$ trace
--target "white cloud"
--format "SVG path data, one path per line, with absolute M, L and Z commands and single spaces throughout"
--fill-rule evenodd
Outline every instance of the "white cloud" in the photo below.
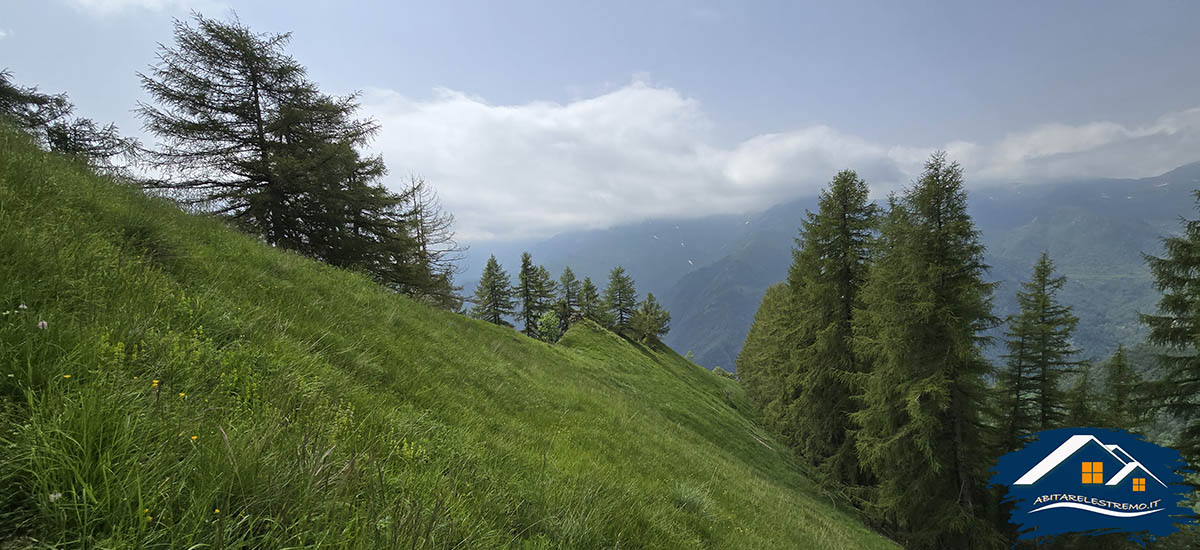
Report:
M 4 29 L 0 29 L 0 39 L 2 39 L 6 38 L 11 34 L 10 31 L 8 31 Z
M 69 0 L 70 4 L 89 12 L 101 15 L 106 15 L 124 11 L 128 9 L 143 9 L 153 11 L 196 9 L 202 11 L 211 11 L 225 7 L 223 3 L 217 0 Z
M 444 203 L 457 216 L 460 235 L 466 241 L 543 236 L 570 229 L 593 228 L 657 217 L 695 217 L 720 213 L 738 213 L 764 208 L 787 199 L 814 194 L 841 168 L 855 168 L 879 194 L 911 182 L 932 150 L 945 149 L 951 158 L 962 163 L 972 184 L 1017 181 L 1050 181 L 1069 178 L 1148 176 L 1200 158 L 1200 108 L 1169 114 L 1145 126 L 1127 127 L 1107 121 L 1078 125 L 1048 124 L 987 144 L 958 141 L 932 145 L 882 144 L 823 125 L 755 136 L 727 149 L 712 144 L 710 124 L 698 102 L 672 90 L 638 80 L 604 95 L 568 103 L 536 102 L 520 105 L 495 105 L 458 91 L 439 90 L 432 100 L 414 100 L 386 90 L 368 90 L 363 108 L 383 125 L 376 148 L 384 154 L 396 182 L 411 172 L 421 174 L 438 188 Z

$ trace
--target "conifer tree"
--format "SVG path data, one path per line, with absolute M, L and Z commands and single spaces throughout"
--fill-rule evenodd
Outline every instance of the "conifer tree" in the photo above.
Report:
M 582 285 L 568 265 L 564 269 L 559 281 L 559 295 L 562 311 L 560 315 L 564 316 L 563 322 L 569 322 L 571 318 L 580 314 Z
M 515 304 L 511 280 L 493 255 L 487 261 L 474 296 L 475 305 L 471 312 L 472 317 L 503 326 L 512 326 L 504 319 L 514 313 Z
M 381 157 L 360 153 L 380 129 L 375 121 L 358 117 L 357 95 L 338 97 L 322 93 L 306 76 L 304 67 L 285 52 L 288 34 L 257 34 L 236 20 L 224 23 L 196 14 L 193 25 L 176 20 L 174 46 L 160 48 L 159 62 L 139 78 L 155 105 L 139 104 L 138 113 L 148 131 L 158 136 L 160 143 L 145 159 L 165 177 L 146 185 L 174 192 L 176 198 L 219 214 L 274 246 L 291 249 L 331 264 L 367 272 L 386 286 L 420 298 L 433 293 L 448 307 L 457 306 L 448 279 L 416 238 L 423 220 L 405 204 L 406 198 L 383 187 L 380 181 L 386 170 Z
M 65 93 L 52 95 L 42 93 L 35 87 L 23 87 L 12 82 L 12 74 L 6 70 L 0 70 L 0 116 L 7 117 L 34 137 L 35 141 L 41 146 L 52 151 L 82 158 L 95 168 L 106 172 L 128 177 L 129 173 L 118 168 L 114 161 L 118 158 L 133 159 L 138 145 L 136 140 L 121 136 L 115 124 L 101 125 L 88 118 L 72 117 L 75 108 Z
M 1093 377 L 1091 373 L 1091 367 L 1085 363 L 1077 372 L 1074 383 L 1065 395 L 1065 410 L 1064 427 L 1091 427 L 1097 425 L 1098 412 L 1096 406 L 1096 393 L 1092 387 Z
M 670 329 L 670 313 L 663 308 L 652 293 L 648 293 L 645 298 L 637 307 L 630 319 L 630 326 L 633 333 L 639 340 L 645 343 L 654 343 L 662 336 L 668 333 Z
M 580 287 L 579 296 L 579 308 L 581 316 L 599 323 L 605 324 L 604 313 L 604 307 L 598 289 L 589 277 L 585 277 Z
M 861 375 L 863 409 L 851 415 L 859 427 L 857 443 L 860 459 L 878 481 L 870 508 L 881 519 L 898 527 L 906 548 L 986 548 L 1001 544 L 1000 536 L 986 520 L 988 459 L 980 413 L 986 404 L 987 388 L 983 377 L 991 371 L 980 350 L 988 341 L 984 331 L 998 324 L 991 312 L 992 283 L 984 282 L 983 247 L 968 212 L 960 165 L 947 162 L 944 153 L 935 153 L 925 165 L 922 175 L 898 200 L 894 198 L 881 230 L 879 253 L 862 292 L 863 308 L 855 317 L 855 349 L 873 365 L 870 373 Z
M 786 420 L 793 410 L 790 406 L 796 396 L 794 379 L 803 376 L 803 372 L 796 370 L 792 357 L 795 349 L 811 344 L 812 338 L 810 334 L 801 335 L 794 322 L 795 316 L 791 309 L 794 292 L 785 280 L 768 288 L 755 315 L 744 344 L 736 359 L 737 371 L 747 396 L 762 412 L 764 423 L 781 436 L 784 442 L 794 448 L 798 447 L 794 423 Z
M 460 301 L 455 294 L 462 289 L 453 285 L 453 277 L 460 272 L 457 263 L 463 259 L 465 250 L 456 240 L 453 228 L 455 221 L 454 216 L 443 208 L 436 190 L 421 177 L 410 175 L 399 195 L 401 199 L 401 210 L 410 222 L 410 231 L 415 249 L 416 264 L 424 267 L 429 280 L 418 289 L 420 297 L 431 303 L 452 309 Z
M 625 271 L 623 267 L 619 266 L 611 270 L 609 282 L 604 294 L 604 304 L 609 316 L 612 327 L 621 332 L 628 330 L 630 327 L 629 323 L 637 304 L 637 296 L 633 279 Z
M 1200 462 L 1200 397 L 1200 355 L 1197 351 L 1197 343 L 1200 339 L 1200 320 L 1196 317 L 1200 309 L 1200 219 L 1184 220 L 1183 234 L 1163 239 L 1164 257 L 1145 256 L 1158 289 L 1162 293 L 1157 314 L 1139 316 L 1149 329 L 1148 340 L 1152 344 L 1164 347 L 1168 351 L 1156 356 L 1163 376 L 1153 385 L 1154 405 L 1185 424 L 1173 444 L 1192 464 Z M 1200 190 L 1193 192 L 1200 203 Z
M 1079 352 L 1071 344 L 1071 336 L 1078 322 L 1070 307 L 1060 304 L 1057 297 L 1066 280 L 1064 276 L 1054 276 L 1054 265 L 1047 252 L 1043 252 L 1036 263 L 1030 280 L 1023 283 L 1016 296 L 1021 311 L 1010 319 L 1006 335 L 1008 352 L 1004 357 L 1006 364 L 999 374 L 999 411 L 1003 416 L 1002 451 L 1015 450 L 1021 437 L 1036 431 L 1061 427 L 1064 417 L 1061 376 L 1078 368 L 1080 362 L 1070 358 Z
M 852 325 L 856 311 L 862 307 L 859 292 L 867 276 L 878 208 L 870 202 L 868 185 L 851 170 L 842 170 L 819 195 L 817 213 L 809 212 L 801 227 L 788 276 L 789 287 L 794 293 L 789 323 L 794 325 L 805 344 L 792 354 L 791 376 L 784 382 L 794 387 L 795 399 L 789 405 L 800 452 L 836 482 L 855 484 L 862 482 L 850 417 L 858 408 L 850 377 L 870 370 L 852 348 Z
M 1129 363 L 1124 347 L 1119 345 L 1115 353 L 1103 366 L 1104 378 L 1104 408 L 1103 421 L 1109 427 L 1131 430 L 1136 429 L 1142 425 L 1145 413 L 1140 392 L 1142 379 Z
M 530 253 L 524 252 L 521 259 L 521 267 L 518 277 L 518 285 L 515 290 L 520 307 L 519 317 L 524 323 L 524 334 L 534 338 L 538 337 L 538 322 L 545 312 L 552 309 L 555 291 L 555 285 L 547 269 L 543 266 L 534 266 Z

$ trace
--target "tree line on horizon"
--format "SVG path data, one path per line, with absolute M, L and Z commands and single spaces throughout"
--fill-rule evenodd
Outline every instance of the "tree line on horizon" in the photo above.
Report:
M 325 94 L 307 76 L 305 68 L 285 51 L 291 34 L 256 33 L 236 19 L 221 22 L 194 12 L 191 22 L 174 20 L 174 45 L 159 45 L 158 62 L 137 77 L 153 102 L 137 104 L 136 113 L 159 142 L 153 149 L 120 135 L 115 125 L 102 126 L 87 118 L 72 118 L 73 107 L 65 94 L 50 95 L 13 83 L 9 72 L 0 71 L 0 114 L 31 135 L 44 149 L 80 158 L 93 168 L 167 197 L 196 212 L 214 215 L 274 247 L 290 250 L 334 266 L 365 273 L 385 287 L 441 308 L 457 310 L 462 303 L 453 279 L 462 250 L 454 239 L 454 217 L 442 209 L 433 186 L 413 174 L 394 191 L 381 184 L 387 168 L 381 156 L 362 152 L 381 128 L 374 120 L 358 117 L 357 93 L 344 96 Z
M 557 341 L 574 322 L 587 319 L 622 335 L 647 344 L 655 343 L 670 330 L 670 315 L 651 292 L 639 302 L 634 279 L 619 265 L 610 271 L 608 283 L 602 294 L 589 277 L 579 280 L 569 266 L 565 267 L 557 283 L 544 266 L 533 264 L 531 253 L 523 252 L 516 285 L 493 255 L 487 260 L 475 293 L 470 300 L 474 304 L 469 313 L 472 317 L 502 326 L 513 326 L 508 319 L 514 319 L 523 325 L 522 332 L 530 337 L 552 343 Z
M 1080 426 L 1143 430 L 1157 411 L 1166 411 L 1188 423 L 1173 443 L 1193 465 L 1200 456 L 1200 363 L 1193 347 L 1200 332 L 1195 316 L 1200 300 L 1200 221 L 1188 221 L 1186 236 L 1166 239 L 1167 256 L 1147 258 L 1163 295 L 1159 315 L 1143 315 L 1151 343 L 1169 350 L 1159 358 L 1164 381 L 1145 382 L 1130 364 L 1124 346 L 1096 369 L 1071 342 L 1079 318 L 1057 296 L 1066 281 L 1045 251 L 1017 293 L 1019 312 L 1005 320 L 992 315 L 992 296 L 998 284 L 987 281 L 980 234 L 968 214 L 962 168 L 939 151 L 928 160 L 920 177 L 901 193 L 888 196 L 885 209 L 869 200 L 867 184 L 851 169 L 839 172 L 819 197 L 818 208 L 802 221 L 787 279 L 767 290 L 738 359 L 738 376 L 767 426 L 821 476 L 829 489 L 848 498 L 873 523 L 910 549 L 1011 547 L 1016 536 L 997 488 L 988 486 L 988 469 L 997 457 L 1020 447 L 1024 437 L 1045 429 Z M 1063 536 L 1038 548 L 1131 548 L 1123 536 Z M 1002 365 L 992 365 L 982 353 L 993 342 L 989 330 L 1004 326 Z M 1160 542 L 1162 548 L 1189 547 L 1196 533 L 1184 532 Z

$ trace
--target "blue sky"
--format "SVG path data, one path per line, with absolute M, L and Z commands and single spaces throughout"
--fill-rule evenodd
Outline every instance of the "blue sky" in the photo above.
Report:
M 394 182 L 415 172 L 435 184 L 468 241 L 527 238 L 646 219 L 750 211 L 815 192 L 839 167 L 857 168 L 880 194 L 910 181 L 929 152 L 942 147 L 963 163 L 973 184 L 1152 175 L 1200 158 L 1200 71 L 1194 70 L 1200 49 L 1200 2 L 945 2 L 732 3 L 663 1 L 625 2 L 230 2 L 214 0 L 47 0 L 43 2 L 6 2 L 0 9 L 0 58 L 21 83 L 69 93 L 84 115 L 115 121 L 130 134 L 141 134 L 130 110 L 142 95 L 134 74 L 154 61 L 156 43 L 171 43 L 171 17 L 186 17 L 189 9 L 222 18 L 232 10 L 256 31 L 294 32 L 290 51 L 327 92 L 363 91 L 364 111 L 385 127 L 374 147 L 385 155 Z

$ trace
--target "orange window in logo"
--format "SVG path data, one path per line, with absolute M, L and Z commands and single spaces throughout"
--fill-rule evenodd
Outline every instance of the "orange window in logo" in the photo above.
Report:
M 1103 462 L 1082 462 L 1082 484 L 1103 484 Z
M 1145 492 L 1145 482 L 1146 482 L 1145 478 L 1133 478 L 1133 492 Z

